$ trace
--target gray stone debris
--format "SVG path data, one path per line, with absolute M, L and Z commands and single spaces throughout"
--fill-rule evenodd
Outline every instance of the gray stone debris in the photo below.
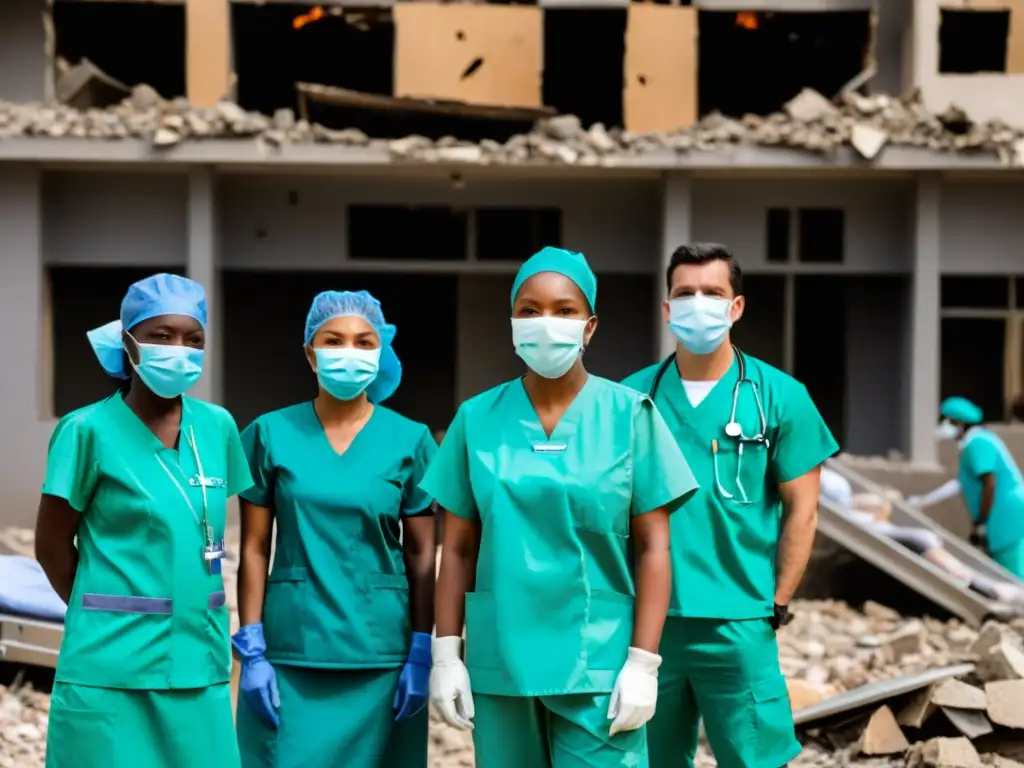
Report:
M 990 652 L 1004 643 L 1022 642 L 1015 629 L 995 624 L 987 625 L 980 633 L 958 621 L 943 622 L 928 618 L 907 620 L 883 604 L 868 602 L 860 612 L 839 601 L 795 601 L 793 622 L 779 632 L 780 663 L 789 683 L 792 699 L 807 704 L 864 684 L 930 668 L 978 659 L 978 652 Z M 900 734 L 913 742 L 916 723 L 909 727 L 904 712 L 896 709 L 894 702 L 882 702 L 865 714 L 863 723 L 852 739 L 840 739 L 834 734 L 806 739 L 803 753 L 790 764 L 795 768 L 892 768 L 911 765 L 926 768 L 979 768 L 983 765 L 1016 768 L 1012 761 L 998 762 L 1014 755 L 987 754 L 981 757 L 968 739 L 941 739 L 905 746 Z M 0 685 L 0 768 L 43 768 L 44 750 L 49 697 L 26 686 L 14 685 L 6 690 Z M 1016 724 L 1024 711 L 1024 681 L 990 682 L 983 690 L 970 680 L 960 683 L 945 682 L 922 692 L 928 713 L 921 723 L 941 710 L 984 715 L 977 707 L 984 708 L 993 722 Z M 429 742 L 430 768 L 471 768 L 475 765 L 471 734 L 448 729 L 432 711 Z M 0 529 L 0 543 L 12 551 L 31 554 L 33 541 L 32 531 L 20 529 Z M 238 625 L 235 598 L 237 560 L 229 559 L 223 569 L 233 630 Z M 710 768 L 716 764 L 705 743 L 696 758 L 698 768 Z M 227 537 L 229 552 L 238 552 L 238 529 L 230 528 Z M 873 731 L 864 733 L 870 719 Z
M 505 141 L 466 142 L 449 137 L 433 140 L 418 135 L 392 140 L 372 139 L 357 129 L 334 130 L 296 118 L 291 109 L 280 109 L 271 117 L 246 111 L 229 101 L 209 109 L 191 107 L 184 99 L 164 100 L 148 85 L 138 85 L 126 100 L 111 108 L 80 110 L 64 105 L 0 103 L 0 139 L 15 137 L 114 139 L 144 139 L 160 149 L 202 139 L 259 139 L 270 146 L 324 144 L 385 150 L 396 160 L 494 165 L 530 163 L 593 166 L 615 157 L 711 151 L 740 146 L 787 148 L 827 155 L 847 146 L 871 161 L 887 146 L 910 147 L 940 152 L 995 153 L 1006 165 L 1024 165 L 1024 132 L 999 122 L 971 124 L 961 110 L 953 108 L 938 116 L 927 111 L 917 98 L 902 99 L 885 95 L 843 94 L 835 103 L 806 88 L 778 112 L 765 117 L 748 115 L 736 120 L 713 112 L 688 129 L 669 133 L 635 134 L 595 124 L 586 129 L 573 114 L 541 119 L 529 133 L 516 135 Z

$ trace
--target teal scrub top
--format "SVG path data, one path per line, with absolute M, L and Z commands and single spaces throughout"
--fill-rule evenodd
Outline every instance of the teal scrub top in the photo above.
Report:
M 178 449 L 166 448 L 118 394 L 62 417 L 51 438 L 42 493 L 64 499 L 81 515 L 77 544 L 79 557 L 56 674 L 56 682 L 111 688 L 160 690 L 204 687 L 230 680 L 229 619 L 221 574 L 212 574 L 202 554 L 206 542 L 199 523 L 203 514 L 203 496 L 198 482 L 199 468 L 187 438 L 193 433 L 207 487 L 208 518 L 216 540 L 224 538 L 227 500 L 252 484 L 235 421 L 224 408 L 184 396 Z
M 632 640 L 635 589 L 630 518 L 665 506 L 672 513 L 692 495 L 697 485 L 669 430 L 649 399 L 613 382 L 591 375 L 548 438 L 520 379 L 505 383 L 462 404 L 420 486 L 451 514 L 480 523 L 481 533 L 474 591 L 466 595 L 466 662 L 475 693 L 520 696 L 610 692 Z
M 838 446 L 804 386 L 787 374 L 745 353 L 747 379 L 755 383 L 764 409 L 770 446 L 747 444 L 738 466 L 737 442 L 725 435 L 738 375 L 737 361 L 696 408 L 690 403 L 675 365 L 668 366 L 653 397 L 701 485 L 685 514 L 672 517 L 673 591 L 669 614 L 673 616 L 735 620 L 772 616 L 776 579 L 776 553 L 783 511 L 777 485 L 797 478 L 814 469 L 838 451 Z M 743 383 L 738 396 L 737 419 L 747 436 L 760 432 L 760 420 L 751 387 Z M 623 383 L 649 395 L 660 363 L 631 375 Z M 717 440 L 719 479 L 732 501 L 720 494 L 715 481 L 711 441 Z M 741 502 L 737 477 L 746 493 L 747 503 Z
M 964 498 L 972 519 L 977 520 L 980 514 L 983 475 L 991 474 L 995 475 L 995 494 L 987 525 L 988 546 L 994 552 L 1013 545 L 1024 538 L 1024 480 L 1016 463 L 1001 439 L 990 430 L 980 427 L 973 427 L 965 435 L 959 459 L 959 478 Z
M 409 591 L 400 536 L 401 517 L 431 513 L 432 498 L 417 486 L 438 447 L 427 427 L 379 405 L 344 453 L 339 455 L 332 447 L 310 400 L 260 416 L 242 432 L 242 440 L 255 483 L 241 498 L 272 510 L 277 524 L 275 557 L 266 590 L 263 615 L 268 661 L 296 666 L 340 669 L 397 667 L 405 662 L 411 639 Z

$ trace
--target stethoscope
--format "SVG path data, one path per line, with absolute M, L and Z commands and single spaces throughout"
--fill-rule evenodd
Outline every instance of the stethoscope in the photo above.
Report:
M 741 503 L 750 503 L 740 477 L 740 472 L 745 444 L 762 445 L 767 450 L 770 446 L 767 422 L 757 383 L 747 378 L 745 356 L 736 346 L 731 345 L 738 363 L 738 376 L 733 388 L 731 408 L 728 422 L 724 426 L 724 434 L 737 442 L 737 465 L 735 483 Z M 753 435 L 746 435 L 737 419 L 737 408 L 741 389 L 745 383 L 752 393 L 759 417 L 759 431 Z M 735 499 L 737 495 L 727 492 L 720 482 L 718 464 L 718 441 L 713 439 L 711 445 L 715 482 L 719 493 L 725 498 L 731 500 Z M 659 366 L 649 391 L 649 396 L 654 400 L 656 392 L 665 374 L 675 361 L 675 353 L 667 357 Z

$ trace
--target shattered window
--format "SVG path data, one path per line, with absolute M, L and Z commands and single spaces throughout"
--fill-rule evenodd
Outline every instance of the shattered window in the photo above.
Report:
M 349 205 L 348 210 L 348 256 L 354 259 L 429 260 L 438 261 L 466 259 L 468 252 L 468 216 L 466 211 L 439 206 L 397 206 Z
M 791 213 L 789 209 L 781 208 L 771 208 L 766 211 L 766 260 L 771 263 L 785 263 L 789 261 L 790 245 L 790 239 Z
M 530 209 L 513 208 L 481 208 L 476 211 L 476 258 L 482 260 L 496 260 L 521 261 L 545 246 L 561 247 L 562 228 L 561 211 L 556 208 Z
M 1001 73 L 1006 71 L 1007 44 L 1009 31 L 1009 10 L 959 10 L 941 9 L 939 36 L 939 72 L 945 74 Z
M 941 304 L 942 308 L 961 309 L 1009 309 L 1009 279 L 1002 277 L 958 276 L 945 276 L 941 278 Z
M 797 255 L 800 262 L 809 263 L 842 263 L 844 254 L 845 226 L 845 215 L 843 209 L 825 208 L 801 208 L 798 212 L 798 224 L 799 238 Z

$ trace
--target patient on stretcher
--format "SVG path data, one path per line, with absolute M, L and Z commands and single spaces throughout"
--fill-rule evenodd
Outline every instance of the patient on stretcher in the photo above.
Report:
M 890 522 L 892 511 L 892 501 L 899 498 L 898 491 L 891 491 L 891 497 L 874 493 L 854 494 L 849 482 L 837 472 L 823 467 L 821 471 L 820 495 L 831 502 L 838 512 L 878 535 L 891 539 L 923 557 L 958 581 L 987 598 L 1000 602 L 1024 605 L 1024 593 L 1017 585 L 1007 582 L 1000 582 L 976 573 L 944 548 L 943 542 L 937 533 L 925 527 L 899 526 Z

